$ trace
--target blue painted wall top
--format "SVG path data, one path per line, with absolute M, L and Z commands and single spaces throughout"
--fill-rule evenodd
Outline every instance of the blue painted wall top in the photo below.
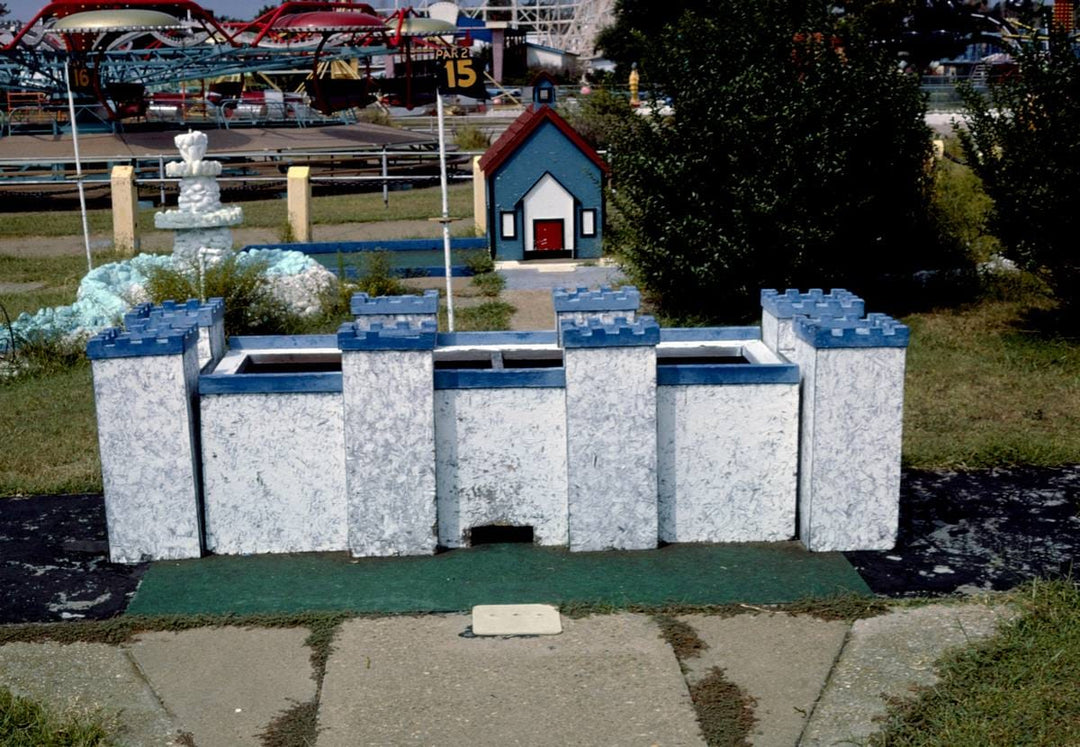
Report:
M 351 299 L 351 311 L 355 315 L 422 314 L 437 314 L 439 295 L 438 290 L 426 290 L 422 296 L 412 295 L 370 297 L 367 293 L 355 293 Z
M 811 319 L 797 316 L 794 320 L 793 327 L 796 336 L 818 349 L 889 347 L 907 347 L 910 339 L 910 329 L 886 314 L 874 313 L 863 319 Z
M 773 289 L 763 289 L 760 296 L 762 308 L 768 311 L 775 317 L 786 319 L 797 316 L 832 317 L 861 317 L 866 309 L 863 299 L 844 289 L 832 289 L 828 294 L 820 289 L 811 289 L 805 293 L 795 289 L 788 289 L 783 294 Z
M 184 327 L 162 326 L 158 327 L 152 326 L 143 331 L 124 331 L 118 328 L 109 328 L 99 333 L 88 341 L 86 350 L 88 358 L 94 360 L 182 354 L 197 343 L 198 335 L 198 327 L 194 324 Z
M 129 328 L 139 320 L 154 320 L 166 324 L 174 324 L 190 318 L 201 327 L 209 327 L 224 318 L 224 300 L 218 296 L 203 302 L 197 299 L 190 299 L 185 302 L 165 301 L 159 306 L 148 303 L 139 304 L 124 315 L 124 325 Z
M 436 326 L 434 322 L 426 321 L 419 324 L 412 324 L 402 321 L 393 326 L 374 323 L 370 329 L 360 330 L 355 323 L 345 323 L 339 329 L 337 336 L 338 347 L 343 351 L 360 350 L 372 351 L 399 350 L 433 350 L 436 344 Z
M 613 323 L 605 324 L 594 318 L 583 325 L 570 320 L 564 320 L 561 325 L 562 343 L 564 348 L 628 347 L 635 346 L 656 346 L 660 341 L 660 327 L 654 318 L 646 316 L 630 322 L 623 318 L 616 318 Z
M 630 286 L 615 288 L 603 286 L 598 289 L 581 288 L 571 289 L 553 289 L 552 294 L 554 310 L 558 312 L 636 311 L 640 306 L 640 294 L 637 288 Z

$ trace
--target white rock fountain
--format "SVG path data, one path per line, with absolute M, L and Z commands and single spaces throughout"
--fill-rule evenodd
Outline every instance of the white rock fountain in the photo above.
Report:
M 180 178 L 180 191 L 178 208 L 155 213 L 155 228 L 175 231 L 173 254 L 176 263 L 194 265 L 201 263 L 214 264 L 233 253 L 233 240 L 230 228 L 243 222 L 243 212 L 241 206 L 222 206 L 220 199 L 220 189 L 216 178 L 221 174 L 221 162 L 204 160 L 207 147 L 207 136 L 204 132 L 190 131 L 173 138 L 182 158 L 183 162 L 171 162 L 166 165 L 166 176 Z

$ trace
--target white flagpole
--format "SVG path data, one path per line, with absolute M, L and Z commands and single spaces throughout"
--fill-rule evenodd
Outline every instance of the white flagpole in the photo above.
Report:
M 93 270 L 86 203 L 79 147 L 73 92 L 70 84 L 69 63 L 64 65 L 64 75 L 67 92 L 70 124 L 73 141 L 76 171 L 77 188 L 80 202 L 81 216 L 86 256 L 88 265 L 88 271 Z
M 448 331 L 454 331 L 454 311 L 452 293 L 450 222 L 448 203 L 448 194 L 443 100 L 440 93 L 436 90 L 438 128 L 439 134 L 440 178 L 442 197 L 442 215 L 441 220 L 443 236 L 448 318 Z

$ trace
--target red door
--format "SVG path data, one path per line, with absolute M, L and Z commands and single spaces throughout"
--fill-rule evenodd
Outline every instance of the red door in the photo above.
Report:
M 534 220 L 534 250 L 539 251 L 560 251 L 564 250 L 563 235 L 563 219 L 555 220 Z

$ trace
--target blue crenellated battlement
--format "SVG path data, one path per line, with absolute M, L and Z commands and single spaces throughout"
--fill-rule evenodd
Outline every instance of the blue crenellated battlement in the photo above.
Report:
M 598 289 L 581 287 L 574 289 L 554 289 L 552 295 L 555 313 L 585 313 L 615 311 L 637 311 L 640 307 L 640 294 L 637 288 L 628 285 L 618 288 L 603 286 Z
M 199 327 L 210 327 L 224 319 L 224 300 L 216 296 L 204 302 L 197 299 L 190 299 L 182 303 L 168 300 L 157 306 L 147 302 L 133 307 L 124 317 L 124 325 L 129 329 L 143 321 L 155 321 L 166 324 L 175 324 L 175 320 L 183 318 L 193 320 Z
M 862 319 L 838 319 L 828 320 L 804 318 L 795 318 L 794 323 L 794 331 L 796 336 L 818 349 L 829 348 L 895 347 L 907 348 L 910 338 L 909 328 L 888 315 L 880 313 L 873 313 Z
M 789 319 L 798 316 L 809 316 L 817 318 L 855 318 L 862 317 L 865 311 L 865 304 L 862 298 L 844 289 L 837 288 L 826 293 L 821 289 L 811 289 L 805 293 L 795 289 L 788 289 L 782 293 L 774 289 L 763 289 L 760 296 L 762 309 L 779 319 Z
M 623 317 L 616 317 L 612 323 L 605 323 L 595 318 L 583 323 L 567 320 L 562 321 L 560 328 L 563 348 L 582 348 L 652 346 L 659 344 L 660 338 L 660 326 L 653 317 L 645 316 L 631 322 Z
M 369 328 L 362 328 L 354 322 L 342 324 L 337 334 L 338 347 L 343 351 L 358 350 L 433 350 L 436 345 L 437 328 L 434 322 L 426 321 L 416 324 L 404 321 L 392 325 L 375 323 Z
M 422 296 L 411 295 L 395 296 L 382 296 L 372 297 L 365 293 L 355 293 L 351 299 L 351 313 L 358 316 L 381 315 L 433 315 L 437 313 L 439 295 L 437 290 L 426 290 Z
M 124 331 L 118 328 L 110 328 L 103 331 L 88 341 L 86 350 L 88 358 L 93 360 L 181 354 L 196 344 L 198 337 L 197 325 L 192 325 L 179 327 L 147 325 L 145 329 Z

